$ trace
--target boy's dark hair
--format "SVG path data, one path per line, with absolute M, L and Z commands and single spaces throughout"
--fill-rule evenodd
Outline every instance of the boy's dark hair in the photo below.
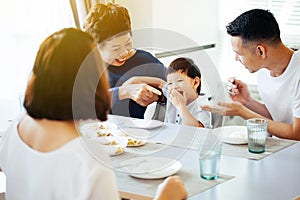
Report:
M 246 44 L 249 42 L 267 42 L 275 45 L 281 42 L 280 34 L 280 30 L 277 22 L 273 14 L 267 10 L 259 9 L 254 9 L 245 12 L 239 16 L 233 21 L 229 23 L 226 27 L 228 35 L 241 37 L 244 46 Z
M 200 94 L 201 88 L 201 74 L 199 69 L 192 59 L 188 58 L 180 57 L 182 58 L 178 58 L 172 61 L 167 69 L 166 73 L 166 77 L 169 74 L 179 71 L 186 73 L 188 77 L 192 78 L 199 77 L 200 81 L 200 83 L 197 89 L 197 93 Z

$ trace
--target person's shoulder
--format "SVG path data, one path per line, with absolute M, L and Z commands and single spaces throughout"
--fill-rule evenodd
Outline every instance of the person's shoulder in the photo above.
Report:
M 154 54 L 153 54 L 148 51 L 141 49 L 136 49 L 136 53 L 140 55 L 145 55 L 155 57 Z
M 156 55 L 154 55 L 148 51 L 143 50 L 141 49 L 137 49 L 136 52 L 136 56 L 139 57 L 146 58 L 153 61 L 160 63 L 162 63 L 154 56 Z

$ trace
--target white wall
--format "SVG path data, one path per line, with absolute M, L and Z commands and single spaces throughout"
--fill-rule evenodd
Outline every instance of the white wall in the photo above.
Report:
M 142 28 L 152 28 L 167 29 L 183 35 L 192 40 L 199 45 L 204 45 L 216 43 L 218 39 L 217 12 L 217 0 L 204 1 L 196 0 L 183 1 L 175 0 L 142 0 L 144 1 L 136 0 L 116 0 L 116 3 L 126 7 L 129 10 L 133 25 L 133 29 Z M 191 47 L 186 44 L 186 46 L 180 46 L 176 49 Z M 174 43 L 181 41 L 172 41 Z
M 169 29 L 183 34 L 192 39 L 200 45 L 203 45 L 211 43 L 215 43 L 217 39 L 217 9 L 216 0 L 205 1 L 197 0 L 190 0 L 186 1 L 178 0 L 153 0 L 153 27 Z
M 153 25 L 152 12 L 153 14 L 153 0 L 116 0 L 115 3 L 119 4 L 127 8 L 129 12 L 131 18 L 132 26 L 133 29 L 149 27 L 152 27 Z

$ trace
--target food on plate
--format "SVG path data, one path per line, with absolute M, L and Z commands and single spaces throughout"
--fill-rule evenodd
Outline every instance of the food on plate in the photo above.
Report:
M 127 145 L 130 146 L 136 146 L 143 145 L 143 141 L 141 140 L 137 140 L 132 138 L 128 138 L 128 140 Z
M 120 154 L 124 152 L 124 148 L 122 147 L 118 147 L 116 151 L 115 150 L 115 154 Z
M 113 141 L 109 141 L 103 145 L 118 145 L 118 143 L 116 141 L 112 140 Z
M 102 124 L 100 124 L 99 128 L 102 129 L 108 129 L 110 127 L 107 127 Z
M 108 136 L 112 136 L 113 135 L 109 132 L 110 133 L 97 132 L 97 136 L 100 137 Z

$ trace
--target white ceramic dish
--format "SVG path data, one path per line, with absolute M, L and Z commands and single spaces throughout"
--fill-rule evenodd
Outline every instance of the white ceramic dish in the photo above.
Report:
M 248 143 L 247 128 L 246 126 L 224 126 L 217 129 L 220 129 L 220 132 L 223 142 L 231 144 L 246 144 Z
M 143 140 L 149 139 L 148 138 L 150 134 L 151 133 L 147 130 L 134 128 L 124 128 L 120 129 L 113 131 L 113 135 L 123 136 L 127 136 Z
M 123 154 L 126 148 L 127 143 L 127 139 L 123 137 L 115 136 L 110 136 L 108 137 L 99 137 L 91 139 L 94 140 L 98 142 L 108 154 L 112 156 L 117 155 Z
M 127 147 L 137 147 L 142 146 L 146 144 L 146 140 L 141 140 L 134 138 L 130 137 L 126 137 L 127 139 Z
M 101 144 L 106 145 L 120 145 L 125 147 L 127 144 L 127 139 L 125 137 L 115 136 L 110 136 L 106 137 L 102 137 L 92 138 L 95 139 L 98 141 L 100 141 Z
M 103 149 L 111 156 L 119 155 L 124 153 L 125 152 L 125 148 L 127 147 L 120 145 L 103 145 Z
M 121 162 L 120 167 L 134 177 L 144 179 L 158 179 L 170 176 L 176 173 L 181 167 L 182 166 L 180 162 L 169 158 L 159 157 L 139 157 L 131 159 Z
M 125 129 L 121 129 L 113 131 L 113 135 L 121 137 L 126 138 L 127 143 L 127 147 L 135 147 L 142 146 L 146 144 L 146 141 L 150 133 L 149 131 L 141 129 L 136 129 L 129 128 Z
M 91 138 L 98 137 L 99 137 L 99 133 L 101 137 L 102 136 L 108 136 L 112 131 L 117 129 L 118 128 L 117 125 L 114 124 L 109 122 L 93 122 L 85 124 L 80 127 L 80 131 L 83 136 L 87 136 Z
M 137 119 L 131 119 L 125 123 L 125 126 L 132 128 L 149 129 L 151 129 L 159 127 L 163 125 L 163 122 L 156 120 Z

